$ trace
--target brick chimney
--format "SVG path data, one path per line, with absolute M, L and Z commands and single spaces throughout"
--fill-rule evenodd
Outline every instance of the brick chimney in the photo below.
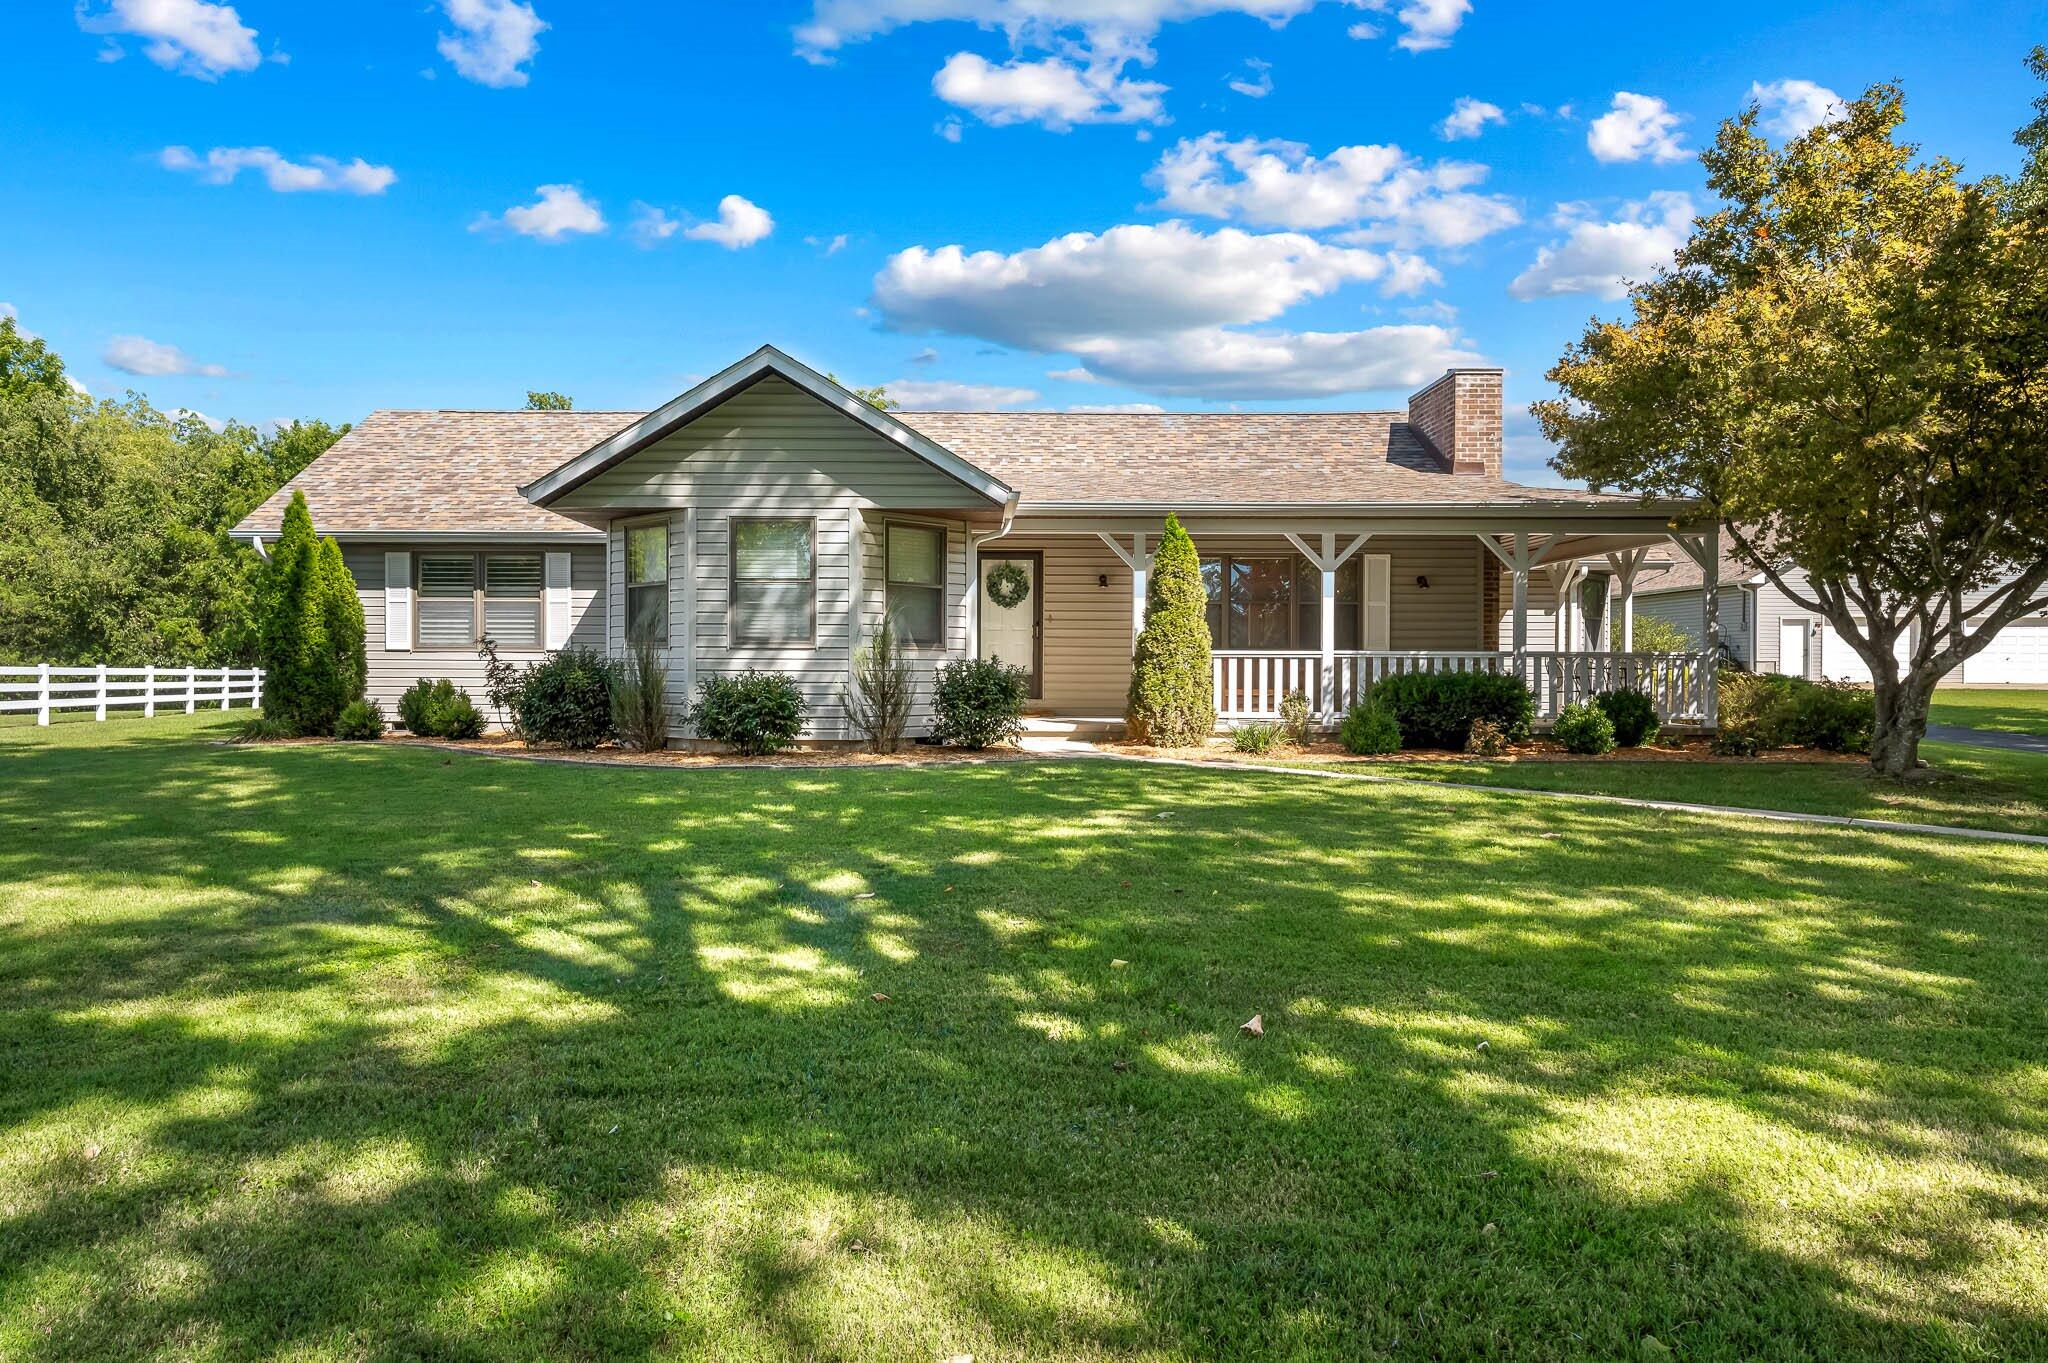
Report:
M 1408 398 L 1408 423 L 1430 443 L 1454 474 L 1502 475 L 1503 433 L 1503 370 L 1496 368 L 1457 368 Z

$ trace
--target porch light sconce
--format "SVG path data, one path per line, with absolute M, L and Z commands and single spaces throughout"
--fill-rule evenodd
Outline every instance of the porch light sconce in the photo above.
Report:
M 1415 580 L 1416 585 L 1419 589 L 1428 590 L 1430 585 L 1426 575 L 1418 575 Z
M 1104 573 L 1098 575 L 1098 586 L 1106 589 L 1109 585 L 1109 579 L 1108 574 Z

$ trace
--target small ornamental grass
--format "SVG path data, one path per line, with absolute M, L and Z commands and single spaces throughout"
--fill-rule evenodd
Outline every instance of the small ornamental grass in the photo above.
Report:
M 1284 741 L 1298 747 L 1307 747 L 1313 735 L 1313 718 L 1309 701 L 1304 693 L 1297 691 L 1284 695 L 1279 708 L 1279 727 Z
M 1390 709 L 1371 699 L 1354 704 L 1346 713 L 1339 729 L 1339 742 L 1348 752 L 1358 755 L 1386 755 L 1400 750 L 1403 739 L 1401 726 Z
M 1283 740 L 1281 726 L 1260 722 L 1252 722 L 1235 727 L 1231 733 L 1232 748 L 1238 753 L 1252 755 L 1267 755 Z
M 801 730 L 809 706 L 793 678 L 783 674 L 751 670 L 737 676 L 710 676 L 702 682 L 697 700 L 689 709 L 688 720 L 700 738 L 729 745 L 742 755 L 767 756 L 793 744 Z
M 1554 723 L 1552 733 L 1557 742 L 1569 752 L 1582 755 L 1599 755 L 1615 750 L 1616 740 L 1614 725 L 1599 706 L 1591 702 L 1580 702 L 1564 707 Z
M 1017 739 L 1022 733 L 1024 707 L 1028 699 L 1029 675 L 1024 669 L 992 660 L 964 659 L 945 664 L 936 675 L 933 702 L 936 717 L 931 736 L 936 740 L 976 750 Z
M 642 639 L 632 645 L 624 662 L 616 666 L 611 687 L 612 728 L 618 741 L 626 747 L 648 752 L 665 749 L 668 739 L 669 719 L 667 697 L 668 669 L 659 650 L 650 641 Z

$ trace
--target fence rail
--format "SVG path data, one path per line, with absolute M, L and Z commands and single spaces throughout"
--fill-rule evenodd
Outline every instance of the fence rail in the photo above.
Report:
M 154 717 L 161 706 L 192 714 L 201 706 L 226 710 L 239 700 L 256 706 L 262 701 L 263 669 L 148 667 L 58 667 L 46 665 L 0 667 L 0 715 L 34 712 L 37 725 L 48 725 L 54 711 L 93 710 L 95 720 L 106 720 L 109 709 L 141 707 L 145 717 Z
M 1537 721 L 1549 723 L 1567 706 L 1610 690 L 1630 687 L 1648 694 L 1664 722 L 1714 723 L 1713 660 L 1705 654 L 1609 653 L 1514 653 L 1507 651 L 1338 651 L 1327 675 L 1317 651 L 1215 650 L 1212 655 L 1212 696 L 1218 717 L 1226 721 L 1275 719 L 1287 694 L 1299 693 L 1308 700 L 1311 713 L 1332 722 L 1383 679 L 1413 673 L 1477 672 L 1519 674 L 1531 690 Z

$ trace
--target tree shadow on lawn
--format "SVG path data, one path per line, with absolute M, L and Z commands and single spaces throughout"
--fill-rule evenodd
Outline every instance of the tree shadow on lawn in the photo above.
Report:
M 909 773 L 651 773 L 551 768 L 344 748 L 222 751 L 135 741 L 92 752 L 0 754 L 0 880 L 21 893 L 0 915 L 0 1061 L 0 1353 L 32 1359 L 198 1354 L 408 1357 L 1616 1357 L 1652 1334 L 1686 1358 L 2009 1357 L 2048 1353 L 2041 1298 L 2048 1126 L 2041 1104 L 2046 860 L 2030 852 L 1533 805 L 1495 796 L 1056 763 Z M 1270 1029 L 1256 1042 L 1234 1030 L 1254 1010 Z

